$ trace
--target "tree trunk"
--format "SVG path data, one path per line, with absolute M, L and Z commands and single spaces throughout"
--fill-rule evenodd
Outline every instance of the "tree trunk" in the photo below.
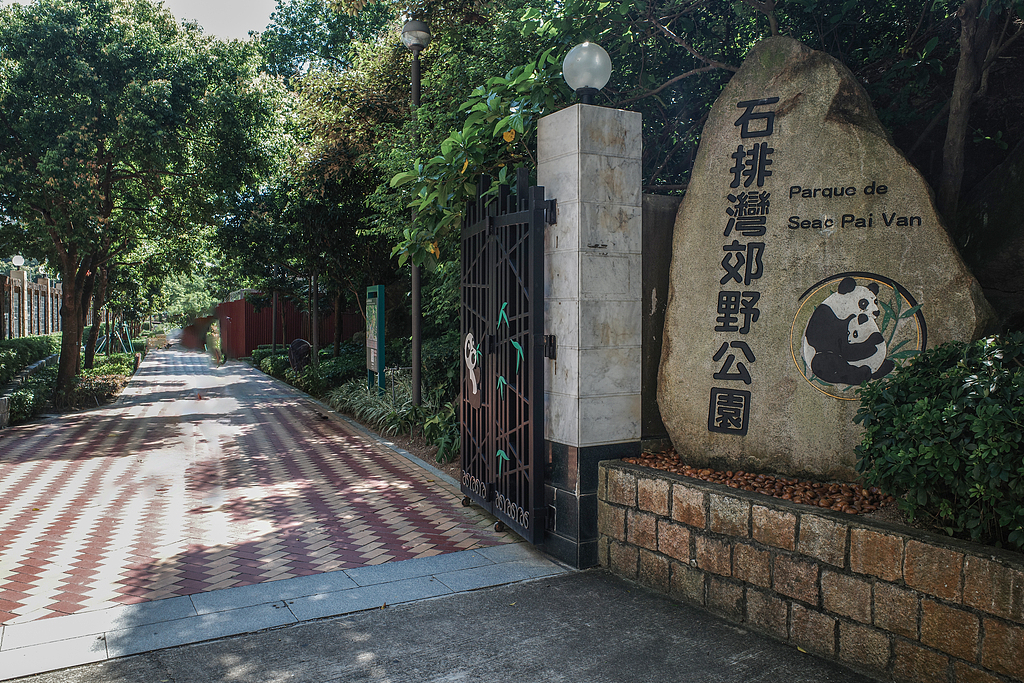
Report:
M 311 330 L 312 364 L 314 368 L 318 368 L 319 344 L 319 313 L 318 284 L 318 276 L 316 270 L 314 270 L 311 279 Z
M 964 150 L 969 124 L 971 105 L 982 79 L 982 68 L 997 27 L 996 16 L 985 18 L 980 15 L 990 0 L 966 0 L 957 11 L 961 24 L 959 60 L 950 101 L 950 109 L 943 151 L 943 162 L 938 191 L 938 206 L 950 230 L 954 229 L 964 169 Z
M 273 293 L 272 314 L 272 354 L 276 354 L 277 342 L 277 337 L 276 337 L 278 325 L 277 313 L 278 309 L 278 294 L 275 290 Z
M 82 332 L 81 327 L 82 319 L 79 309 L 81 298 L 75 287 L 76 282 L 73 272 L 70 278 L 64 275 L 65 287 L 62 294 L 60 315 L 62 323 L 61 345 L 54 398 L 55 408 L 62 409 L 73 407 L 73 395 L 74 379 L 78 372 L 79 354 L 79 340 Z
M 87 257 L 82 267 L 85 271 L 85 274 L 79 300 L 79 324 L 77 330 L 77 347 L 79 351 L 77 358 L 75 373 L 77 375 L 81 374 L 82 366 L 81 350 L 83 345 L 83 339 L 84 329 L 87 323 L 87 316 L 91 301 L 95 282 L 95 271 L 91 264 L 95 262 L 93 257 Z
M 343 329 L 343 323 L 341 311 L 341 306 L 343 299 L 343 292 L 339 286 L 335 294 L 334 309 L 335 322 L 333 352 L 333 357 L 337 358 L 340 354 L 340 346 Z
M 100 330 L 103 321 L 102 309 L 105 303 L 105 297 L 108 278 L 107 268 L 97 268 L 92 305 L 92 325 L 84 349 L 84 367 L 91 370 L 94 366 L 95 353 Z

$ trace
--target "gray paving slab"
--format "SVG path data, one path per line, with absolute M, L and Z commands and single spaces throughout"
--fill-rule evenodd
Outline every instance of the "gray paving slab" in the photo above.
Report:
M 486 565 L 493 565 L 494 561 L 475 551 L 460 552 L 424 558 L 417 558 L 404 561 L 346 570 L 345 572 L 357 585 L 366 586 L 404 579 L 420 577 Z
M 872 678 L 804 653 L 602 571 L 570 572 L 544 579 L 405 604 L 253 634 L 191 645 L 33 677 L 24 683 L 113 683 L 173 681 L 177 683 L 304 683 L 379 682 L 398 683 L 494 681 L 521 683 L 623 683 L 627 682 L 692 683 L 865 683 Z
M 249 585 L 241 587 L 194 594 L 191 598 L 198 614 L 207 614 L 220 611 L 230 610 L 267 603 L 277 602 L 292 598 L 339 591 L 357 587 L 358 584 L 343 571 L 326 573 Z
M 108 657 L 103 636 L 90 635 L 4 651 L 0 651 L 0 675 L 3 679 L 16 678 L 44 671 L 82 665 L 102 661 Z
M 453 592 L 448 586 L 433 577 L 418 577 L 403 580 L 360 587 L 344 591 L 304 597 L 286 601 L 289 608 L 300 621 L 310 620 L 342 615 L 440 596 Z
M 469 591 L 548 576 L 564 572 L 562 568 L 552 563 L 545 565 L 528 560 L 486 566 L 440 574 L 436 578 L 447 586 L 454 592 L 462 592 Z
M 184 618 L 198 614 L 188 596 L 182 596 L 161 600 L 122 606 L 25 623 L 6 626 L 4 638 L 0 645 L 1 651 L 75 638 L 80 636 L 101 634 L 110 630 L 122 629 Z
M 105 637 L 108 657 L 118 657 L 235 635 L 254 632 L 294 623 L 298 620 L 282 602 L 248 607 L 125 629 L 108 632 Z

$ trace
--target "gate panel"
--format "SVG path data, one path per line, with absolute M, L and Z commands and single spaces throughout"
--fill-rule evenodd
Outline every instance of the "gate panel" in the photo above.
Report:
M 525 169 L 519 171 L 514 195 L 504 188 L 489 202 L 479 199 L 469 207 L 462 237 L 462 331 L 463 349 L 462 376 L 462 491 L 533 544 L 541 540 L 544 526 L 543 469 L 543 228 L 548 203 L 543 198 L 543 188 L 529 188 Z M 478 186 L 478 198 L 487 186 L 482 178 Z

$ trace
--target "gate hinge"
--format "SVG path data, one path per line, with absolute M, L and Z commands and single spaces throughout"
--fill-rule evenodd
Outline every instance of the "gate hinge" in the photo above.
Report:
M 543 335 L 543 357 L 551 359 L 556 359 L 556 335 Z
M 545 218 L 547 225 L 554 225 L 557 221 L 557 199 L 549 199 L 544 202 Z

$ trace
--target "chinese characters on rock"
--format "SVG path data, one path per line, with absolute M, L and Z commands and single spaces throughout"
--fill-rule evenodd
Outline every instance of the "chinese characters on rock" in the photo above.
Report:
M 759 302 L 762 294 L 755 289 L 764 272 L 763 261 L 765 242 L 760 240 L 766 233 L 771 193 L 763 188 L 772 174 L 771 167 L 774 150 L 767 141 L 749 143 L 748 138 L 769 138 L 774 130 L 775 113 L 764 108 L 778 102 L 778 97 L 738 102 L 736 106 L 744 111 L 735 122 L 742 142 L 731 155 L 734 163 L 730 169 L 732 192 L 726 196 L 729 204 L 724 212 L 729 216 L 722 236 L 732 239 L 723 245 L 722 272 L 714 331 L 724 336 L 711 357 L 719 369 L 712 378 L 725 386 L 711 387 L 708 420 L 708 431 L 743 436 L 748 431 L 752 392 L 744 388 L 753 384 L 751 369 L 757 359 L 749 343 L 736 335 L 747 335 L 760 317 Z

